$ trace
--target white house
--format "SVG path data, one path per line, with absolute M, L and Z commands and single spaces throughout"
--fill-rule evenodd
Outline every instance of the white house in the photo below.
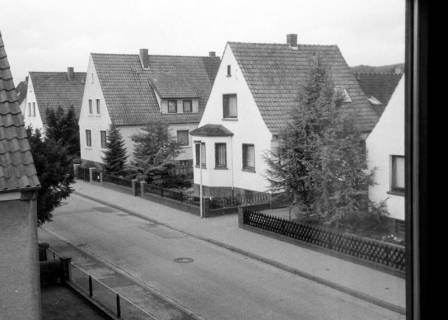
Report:
M 60 106 L 67 111 L 70 107 L 74 108 L 76 116 L 78 119 L 80 110 L 85 81 L 86 72 L 74 72 L 74 67 L 68 67 L 66 72 L 29 72 L 28 79 L 28 87 L 26 95 L 26 104 L 24 107 L 23 114 L 26 126 L 30 125 L 34 128 L 44 132 L 46 121 L 46 109 L 55 109 Z
M 297 45 L 297 34 L 287 35 L 287 44 L 238 43 L 234 42 L 227 43 L 210 96 L 198 129 L 191 132 L 195 144 L 194 161 L 194 180 L 196 192 L 202 183 L 204 196 L 229 196 L 237 193 L 266 192 L 270 187 L 266 177 L 265 153 L 277 145 L 278 132 L 287 120 L 289 111 L 297 103 L 299 89 L 308 74 L 310 60 L 317 54 L 321 56 L 323 60 L 330 68 L 335 85 L 346 93 L 346 107 L 356 108 L 358 116 L 358 124 L 361 130 L 367 134 L 374 126 L 378 118 L 336 45 Z M 202 155 L 202 169 L 198 166 Z
M 118 128 L 124 139 L 128 157 L 128 161 L 132 160 L 134 144 L 131 138 L 134 134 L 140 132 L 143 127 L 154 121 L 164 121 L 168 123 L 170 135 L 182 145 L 182 151 L 176 159 L 181 161 L 184 166 L 192 166 L 191 144 L 189 132 L 197 127 L 209 95 L 220 61 L 213 51 L 207 56 L 186 56 L 148 55 L 148 49 L 140 49 L 139 54 L 105 54 L 91 53 L 89 60 L 86 81 L 79 122 L 82 160 L 101 164 L 106 142 L 107 131 L 112 123 Z
M 392 95 L 379 120 L 375 127 L 369 135 L 366 142 L 369 169 L 375 169 L 374 181 L 377 183 L 369 188 L 369 198 L 373 201 L 378 203 L 385 200 L 390 217 L 399 221 L 404 221 L 405 204 L 404 200 L 404 176 L 405 172 L 404 161 L 404 147 L 405 143 L 404 138 L 405 133 L 404 118 L 404 75 L 400 79 Z

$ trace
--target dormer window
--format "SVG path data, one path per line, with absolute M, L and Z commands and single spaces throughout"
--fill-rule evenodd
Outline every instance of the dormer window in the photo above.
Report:
M 350 103 L 353 101 L 348 93 L 348 92 L 345 88 L 340 86 L 336 86 L 335 88 L 335 92 L 341 99 L 343 103 Z
M 231 75 L 231 65 L 227 65 L 227 77 L 230 77 Z
M 177 100 L 168 100 L 168 113 L 177 113 Z

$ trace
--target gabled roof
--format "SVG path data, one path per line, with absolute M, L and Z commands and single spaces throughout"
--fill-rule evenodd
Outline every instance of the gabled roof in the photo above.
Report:
M 378 115 L 380 116 L 384 110 L 397 86 L 402 76 L 402 73 L 354 73 L 355 76 L 364 92 L 368 98 L 373 97 L 382 104 L 376 104 L 374 108 Z
M 365 95 L 344 59 L 337 45 L 307 45 L 299 44 L 297 48 L 292 48 L 286 44 L 265 44 L 229 42 L 228 44 L 236 58 L 263 118 L 271 133 L 277 133 L 289 117 L 289 112 L 298 101 L 298 96 L 300 88 L 304 83 L 308 75 L 310 59 L 317 54 L 322 58 L 324 63 L 329 65 L 335 86 L 344 88 L 353 102 L 346 104 L 347 108 L 353 108 L 357 111 L 358 119 L 357 123 L 361 131 L 371 131 L 378 119 L 377 115 L 370 105 Z
M 210 93 L 220 61 L 220 57 L 149 55 L 149 69 L 143 69 L 138 54 L 105 54 L 91 53 L 92 58 L 112 122 L 116 125 L 144 125 L 151 121 L 163 120 L 169 123 L 190 123 L 199 122 Z M 188 114 L 161 114 L 159 105 L 156 97 L 156 93 L 163 98 L 199 98 L 199 112 Z
M 0 32 L 0 192 L 13 192 L 38 187 L 40 184 L 36 172 L 32 156 L 19 106 L 17 94 L 14 84 L 3 42 L 2 37 Z
M 76 116 L 78 119 L 81 106 L 86 76 L 86 72 L 74 72 L 73 80 L 69 80 L 67 76 L 67 72 L 29 72 L 41 118 L 43 123 L 46 124 L 46 110 L 50 108 L 55 109 L 61 106 L 64 110 L 68 110 L 72 106 L 74 107 Z
M 233 133 L 228 129 L 221 125 L 217 124 L 207 124 L 205 125 L 197 128 L 189 132 L 193 136 L 201 136 L 218 137 L 222 137 L 233 136 Z

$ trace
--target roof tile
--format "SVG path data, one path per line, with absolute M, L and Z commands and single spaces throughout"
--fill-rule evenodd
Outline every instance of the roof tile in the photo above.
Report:
M 1 33 L 0 34 L 0 192 L 9 192 L 31 188 L 40 186 L 27 138 L 22 115 L 21 116 L 16 90 L 14 85 L 9 67 Z

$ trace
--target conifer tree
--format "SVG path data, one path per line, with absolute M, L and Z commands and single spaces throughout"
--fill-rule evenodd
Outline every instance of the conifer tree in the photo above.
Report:
M 75 157 L 80 158 L 79 128 L 73 105 L 66 112 L 60 105 L 56 110 L 52 109 L 46 109 L 46 117 L 47 121 L 45 134 L 48 138 L 58 142 L 67 148 L 67 151 L 70 157 L 74 158 Z
M 104 152 L 103 163 L 104 161 L 104 171 L 106 174 L 117 175 L 123 175 L 127 158 L 125 144 L 120 132 L 117 127 L 111 124 L 108 132 L 106 145 L 106 149 Z

